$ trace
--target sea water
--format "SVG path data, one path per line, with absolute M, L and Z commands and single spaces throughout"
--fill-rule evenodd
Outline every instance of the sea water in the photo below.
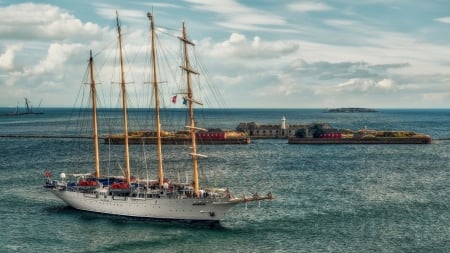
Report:
M 282 115 L 286 117 L 288 124 L 304 124 L 314 122 L 328 122 L 340 129 L 408 130 L 431 135 L 434 141 L 427 145 L 289 145 L 285 139 L 255 140 L 249 145 L 203 145 L 199 147 L 201 153 L 209 155 L 207 159 L 200 161 L 202 182 L 210 185 L 227 186 L 238 196 L 271 191 L 276 200 L 244 204 L 233 207 L 219 225 L 197 223 L 135 219 L 83 212 L 72 209 L 43 188 L 45 170 L 51 171 L 56 178 L 60 173 L 74 170 L 85 172 L 92 170 L 92 145 L 90 139 L 52 138 L 30 138 L 0 137 L 0 252 L 447 252 L 450 248 L 450 140 L 450 109 L 426 109 L 381 110 L 375 113 L 326 113 L 318 109 L 217 109 L 202 111 L 204 118 L 198 118 L 199 125 L 212 121 L 208 127 L 235 128 L 239 122 L 254 122 L 262 124 L 280 124 Z M 72 123 L 73 109 L 44 109 L 44 115 L 0 116 L 0 135 L 45 135 L 58 136 L 79 134 L 72 127 L 81 123 Z M 184 147 L 172 146 L 164 150 L 176 152 L 165 156 L 167 173 L 183 181 L 189 164 Z M 150 167 L 150 176 L 154 176 L 154 146 L 133 145 L 132 168 Z M 123 147 L 101 144 L 101 167 L 112 171 L 122 164 Z M 110 121 L 117 121 L 116 114 L 110 117 Z

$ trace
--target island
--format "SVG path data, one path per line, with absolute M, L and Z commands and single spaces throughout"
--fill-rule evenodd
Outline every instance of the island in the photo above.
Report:
M 383 131 L 364 128 L 356 131 L 353 131 L 348 129 L 332 131 L 324 131 L 317 127 L 316 128 L 312 135 L 305 135 L 305 131 L 299 130 L 296 135 L 288 138 L 288 143 L 291 144 L 431 144 L 432 139 L 429 135 L 416 133 L 411 131 Z
M 377 112 L 377 110 L 368 108 L 352 107 L 344 107 L 342 108 L 337 108 L 327 109 L 323 112 L 334 113 L 359 113 L 364 112 L 362 113 L 371 112 Z
M 292 124 L 288 124 L 284 115 L 281 119 L 281 124 L 260 124 L 253 122 L 243 122 L 238 124 L 236 131 L 243 132 L 253 139 L 288 139 L 288 144 L 427 144 L 431 143 L 432 139 L 429 135 L 423 134 L 418 134 L 412 131 L 402 130 L 375 130 L 365 127 L 359 130 L 341 129 L 337 129 L 329 123 Z

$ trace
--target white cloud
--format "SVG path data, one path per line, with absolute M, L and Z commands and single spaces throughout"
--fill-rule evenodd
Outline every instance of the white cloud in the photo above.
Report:
M 440 17 L 442 18 L 438 18 L 434 19 L 435 21 L 443 23 L 450 24 L 450 17 Z
M 321 11 L 328 11 L 333 9 L 329 6 L 323 3 L 317 2 L 305 2 L 303 3 L 296 3 L 290 4 L 288 5 L 289 9 L 300 12 L 304 12 Z
M 263 97 L 285 97 L 283 98 L 305 92 L 305 88 L 307 89 L 304 84 L 300 83 L 299 84 L 299 80 L 290 75 L 284 75 L 279 75 L 275 76 L 276 79 L 274 83 L 270 85 L 262 87 L 257 87 L 255 90 L 255 95 Z M 269 76 L 274 74 L 272 73 L 265 73 L 267 79 L 273 79 Z
M 72 100 L 73 93 L 72 89 L 74 82 L 78 83 L 83 70 L 75 73 L 73 69 L 79 69 L 80 63 L 84 65 L 87 59 L 88 49 L 99 49 L 98 42 L 112 37 L 112 32 L 107 28 L 102 28 L 98 25 L 90 22 L 84 23 L 65 10 L 53 5 L 29 3 L 18 4 L 0 7 L 0 15 L 2 19 L 0 26 L 0 31 L 6 50 L 0 57 L 0 69 L 5 69 L 5 74 L 1 76 L 0 89 L 3 85 L 4 92 L 0 94 L 0 100 L 6 105 L 16 104 L 17 97 L 44 98 L 50 107 L 52 103 L 63 105 Z M 86 56 L 81 58 L 80 52 L 85 52 Z
M 292 41 L 263 41 L 260 37 L 256 36 L 251 40 L 248 40 L 245 35 L 237 33 L 232 33 L 229 38 L 229 39 L 223 42 L 212 45 L 208 42 L 204 46 L 212 46 L 208 49 L 210 55 L 219 58 L 235 59 L 241 61 L 247 58 L 257 58 L 261 59 L 278 58 L 295 53 L 299 48 L 298 42 Z
M 129 9 L 112 4 L 94 3 L 95 8 L 97 15 L 98 15 L 108 20 L 115 20 L 116 18 L 116 10 L 119 17 L 119 21 L 132 22 L 141 22 L 146 19 L 146 15 L 147 11 L 145 10 L 137 10 Z
M 375 87 L 384 90 L 391 90 L 395 89 L 395 85 L 393 80 L 391 79 L 384 79 L 376 83 Z
M 100 36 L 107 30 L 101 28 L 97 25 L 89 22 L 84 24 L 78 19 L 66 11 L 55 6 L 44 4 L 24 3 L 22 4 L 12 5 L 4 7 L 0 7 L 0 15 L 2 18 L 2 22 L 0 25 L 0 32 L 4 38 L 28 39 L 33 40 L 39 39 L 70 40 L 75 40 L 79 37 L 84 38 L 91 36 Z
M 76 54 L 81 50 L 82 46 L 79 44 L 68 44 L 52 43 L 49 47 L 48 52 L 46 57 L 42 60 L 34 67 L 30 69 L 26 69 L 24 74 L 38 75 L 50 73 L 54 73 L 56 75 L 61 72 L 65 70 L 65 65 L 67 61 L 72 57 L 69 56 Z
M 224 1 L 193 0 L 185 0 L 186 2 L 191 3 L 193 8 L 199 10 L 206 12 L 211 12 L 217 15 L 217 19 L 216 23 L 219 25 L 227 28 L 243 30 L 269 30 L 274 29 L 274 26 L 286 25 L 286 19 L 271 12 L 267 12 L 260 9 L 252 8 L 242 4 L 234 0 Z M 285 31 L 295 32 L 295 30 L 287 29 L 282 29 Z
M 14 68 L 14 63 L 15 55 L 16 51 L 18 51 L 22 49 L 24 47 L 21 45 L 11 45 L 13 46 L 8 46 L 3 54 L 0 55 L 0 69 L 10 70 Z
M 336 27 L 348 27 L 353 26 L 355 25 L 355 21 L 351 20 L 337 19 L 328 19 L 323 21 L 325 24 Z
M 226 89 L 227 98 L 240 102 L 236 106 L 252 106 L 267 105 L 268 97 L 278 106 L 319 106 L 327 101 L 357 101 L 363 105 L 365 100 L 374 104 L 382 100 L 385 106 L 414 104 L 416 100 L 430 101 L 423 106 L 434 106 L 433 100 L 445 104 L 443 94 L 450 93 L 450 66 L 448 62 L 448 35 L 441 31 L 450 21 L 450 17 L 423 16 L 419 28 L 406 12 L 401 22 L 396 22 L 398 17 L 388 15 L 401 12 L 404 2 L 396 3 L 394 10 L 390 1 L 348 2 L 331 2 L 317 0 L 288 4 L 273 4 L 263 5 L 259 2 L 231 0 L 225 1 L 193 0 L 183 0 L 167 3 L 120 2 L 115 0 L 106 2 L 90 4 L 95 13 L 63 1 L 51 4 L 24 3 L 0 7 L 0 33 L 2 37 L 0 44 L 0 87 L 8 87 L 9 96 L 25 96 L 29 93 L 42 93 L 42 86 L 56 91 L 50 95 L 55 98 L 67 93 L 68 100 L 44 99 L 54 101 L 55 105 L 67 104 L 73 96 L 69 89 L 77 85 L 86 62 L 89 48 L 114 58 L 115 29 L 114 22 L 116 8 L 123 22 L 124 46 L 133 74 L 147 71 L 143 64 L 136 64 L 137 58 L 144 58 L 142 53 L 148 45 L 148 22 L 145 17 L 146 8 L 154 5 L 161 25 L 170 28 L 159 34 L 178 33 L 178 20 L 188 17 L 188 23 L 196 42 L 197 53 L 203 54 L 212 80 Z M 112 66 L 105 61 L 102 72 L 113 72 Z M 368 10 L 368 6 L 389 10 L 375 13 Z M 0 101 L 10 104 L 6 93 L 0 93 Z M 403 94 L 402 101 L 388 94 Z M 91 23 L 82 20 L 92 13 Z M 429 4 L 431 9 L 444 4 Z M 173 48 L 178 49 L 178 41 L 174 41 Z M 100 22 L 108 23 L 108 27 L 101 27 Z M 127 77 L 131 78 L 131 71 L 127 71 Z M 126 82 L 139 82 L 128 78 Z M 252 97 L 244 102 L 243 97 Z
M 337 92 L 367 92 L 371 87 L 375 86 L 375 82 L 373 80 L 367 79 L 358 78 L 354 78 L 341 83 L 337 84 L 334 91 Z M 332 90 L 329 90 L 325 92 L 329 92 Z
M 371 79 L 367 78 L 352 78 L 333 86 L 329 86 L 316 89 L 316 94 L 326 94 L 331 92 L 335 94 L 340 93 L 344 93 L 348 94 L 350 93 L 354 94 L 367 93 L 367 94 L 391 92 L 397 90 L 395 83 L 392 79 L 387 78 L 380 80 Z

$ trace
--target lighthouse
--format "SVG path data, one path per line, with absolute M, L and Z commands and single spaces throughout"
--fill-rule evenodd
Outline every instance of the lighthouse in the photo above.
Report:
M 286 120 L 285 116 L 282 116 L 281 121 L 281 136 L 284 137 L 285 137 L 286 133 Z

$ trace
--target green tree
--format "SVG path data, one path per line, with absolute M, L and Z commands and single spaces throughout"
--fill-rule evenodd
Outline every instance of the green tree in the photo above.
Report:
M 298 138 L 302 138 L 306 137 L 306 129 L 302 128 L 298 129 L 297 129 L 295 133 L 295 136 Z
M 322 125 L 318 124 L 313 124 L 315 125 L 311 126 L 310 130 L 314 138 L 319 138 L 322 133 L 323 135 L 324 131 Z

